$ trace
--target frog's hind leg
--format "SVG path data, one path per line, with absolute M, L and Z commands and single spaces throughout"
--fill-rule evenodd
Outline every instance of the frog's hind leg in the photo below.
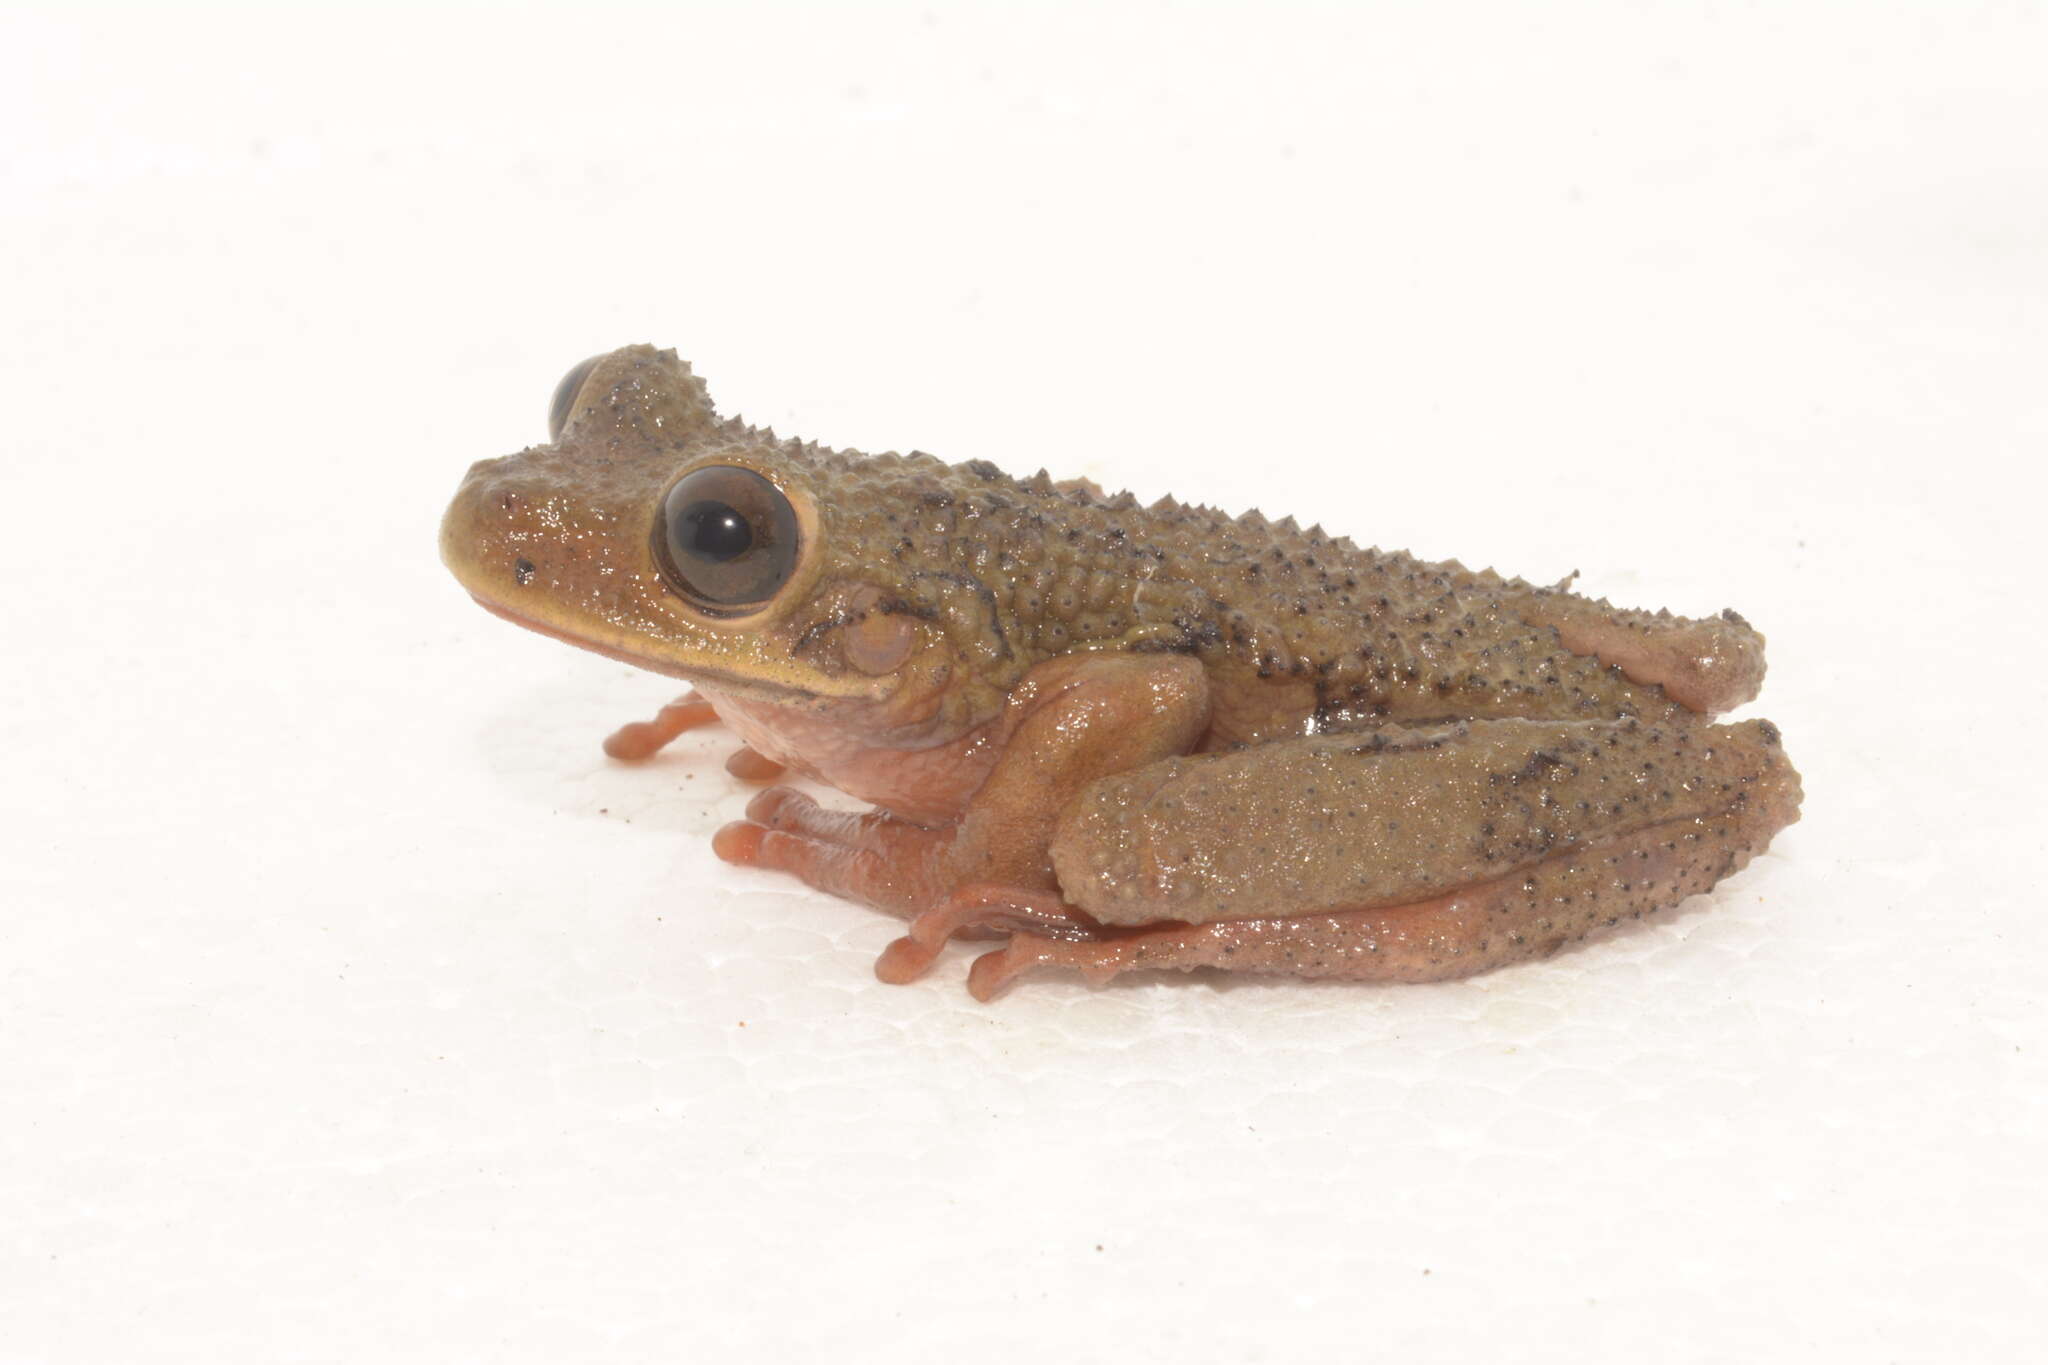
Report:
M 642 761 L 652 756 L 684 732 L 715 722 L 719 719 L 711 702 L 691 690 L 663 707 L 652 720 L 628 723 L 612 733 L 603 743 L 604 752 L 614 759 L 631 762 Z
M 1547 955 L 1596 931 L 1681 902 L 1742 867 L 1797 815 L 1801 785 L 1768 721 L 1729 726 L 1504 720 L 1369 735 L 1325 736 L 1173 761 L 1093 783 L 1063 815 L 1051 849 L 1070 923 L 1095 922 L 1092 934 L 1048 934 L 1031 925 L 973 966 L 969 990 L 984 1000 L 1033 966 L 1067 966 L 1098 982 L 1127 970 L 1194 967 L 1385 982 L 1437 982 Z
M 1763 841 L 1724 843 L 1727 830 L 1701 829 L 1692 820 L 1667 821 L 1583 854 L 1550 860 L 1511 875 L 1404 905 L 1303 915 L 1132 928 L 1085 941 L 1018 932 L 1002 948 L 978 957 L 969 972 L 969 991 L 986 1002 L 1022 973 L 1041 966 L 1072 968 L 1096 986 L 1126 971 L 1210 967 L 1234 971 L 1392 983 L 1422 983 L 1452 980 L 1551 955 L 1573 942 L 1707 891 L 1750 859 Z
M 889 944 L 875 962 L 875 975 L 887 984 L 905 984 L 926 974 L 951 938 L 1034 933 L 1041 937 L 1083 939 L 1097 936 L 1102 926 L 1054 894 L 992 883 L 980 883 L 961 887 L 939 905 L 914 917 L 906 935 Z

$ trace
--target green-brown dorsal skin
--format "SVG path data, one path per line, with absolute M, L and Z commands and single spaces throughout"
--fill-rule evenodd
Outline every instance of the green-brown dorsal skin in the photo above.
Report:
M 1078 720 L 1031 722 L 1048 708 L 1083 708 L 1101 735 L 1128 730 L 1119 764 L 1163 761 L 1175 753 L 1283 745 L 1310 735 L 1521 718 L 1597 725 L 1632 721 L 1684 731 L 1755 695 L 1763 674 L 1763 639 L 1734 613 L 1698 620 L 1624 610 L 1495 574 L 1354 545 L 1317 528 L 1165 500 L 1150 505 L 1044 474 L 1018 480 L 981 461 L 949 465 L 924 453 L 867 455 L 784 438 L 716 414 L 704 385 L 673 353 L 639 345 L 600 357 L 566 400 L 566 423 L 553 443 L 473 467 L 443 522 L 443 557 L 480 603 L 536 629 L 693 682 L 756 750 L 902 815 L 882 882 L 846 885 L 782 844 L 827 839 L 828 827 L 786 803 L 757 825 L 783 838 L 732 836 L 723 849 L 910 916 L 984 874 L 1035 895 L 1059 891 L 1048 848 L 1054 826 L 1107 771 Z M 735 466 L 763 475 L 790 500 L 802 530 L 795 567 L 765 607 L 731 618 L 686 601 L 661 562 L 662 499 L 682 475 L 708 465 Z M 1059 932 L 1082 939 L 1095 931 L 1083 910 L 1068 904 Z M 1421 890 L 1450 890 L 1425 867 L 1409 879 Z M 1771 805 L 1790 820 L 1797 790 Z M 1245 916 L 1286 917 L 1276 901 Z M 1276 753 L 1275 774 L 1299 761 Z

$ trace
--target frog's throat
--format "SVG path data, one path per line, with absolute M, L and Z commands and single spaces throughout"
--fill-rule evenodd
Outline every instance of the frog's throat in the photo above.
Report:
M 843 689 L 826 690 L 794 686 L 756 677 L 736 675 L 709 668 L 687 665 L 579 636 L 510 609 L 472 591 L 472 599 L 490 613 L 530 631 L 637 668 L 694 683 L 713 683 L 725 692 L 786 704 L 833 700 L 882 700 L 885 690 L 872 679 L 849 680 Z

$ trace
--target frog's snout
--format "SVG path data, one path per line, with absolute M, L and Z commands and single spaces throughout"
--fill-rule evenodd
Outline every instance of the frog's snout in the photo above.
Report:
M 472 463 L 445 511 L 440 530 L 441 558 L 462 585 L 481 600 L 499 600 L 529 583 L 535 570 L 530 558 L 519 552 L 525 498 L 506 476 L 505 456 Z
M 454 492 L 441 521 L 439 543 L 442 559 L 463 588 L 482 605 L 537 628 L 551 629 L 576 642 L 620 633 L 622 622 L 648 609 L 652 577 L 642 517 L 628 496 L 610 497 L 600 475 L 594 478 L 585 450 L 543 446 L 473 463 Z M 628 485 L 635 490 L 645 481 L 644 470 L 627 470 Z

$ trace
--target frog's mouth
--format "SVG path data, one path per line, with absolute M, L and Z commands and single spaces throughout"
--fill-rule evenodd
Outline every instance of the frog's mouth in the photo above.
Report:
M 844 693 L 827 693 L 768 680 L 723 672 L 714 668 L 682 666 L 673 661 L 573 634 L 540 620 L 515 611 L 476 592 L 470 592 L 472 599 L 490 613 L 524 629 L 631 666 L 695 684 L 713 683 L 724 693 L 787 705 L 845 700 L 875 700 L 872 684 L 860 685 Z

